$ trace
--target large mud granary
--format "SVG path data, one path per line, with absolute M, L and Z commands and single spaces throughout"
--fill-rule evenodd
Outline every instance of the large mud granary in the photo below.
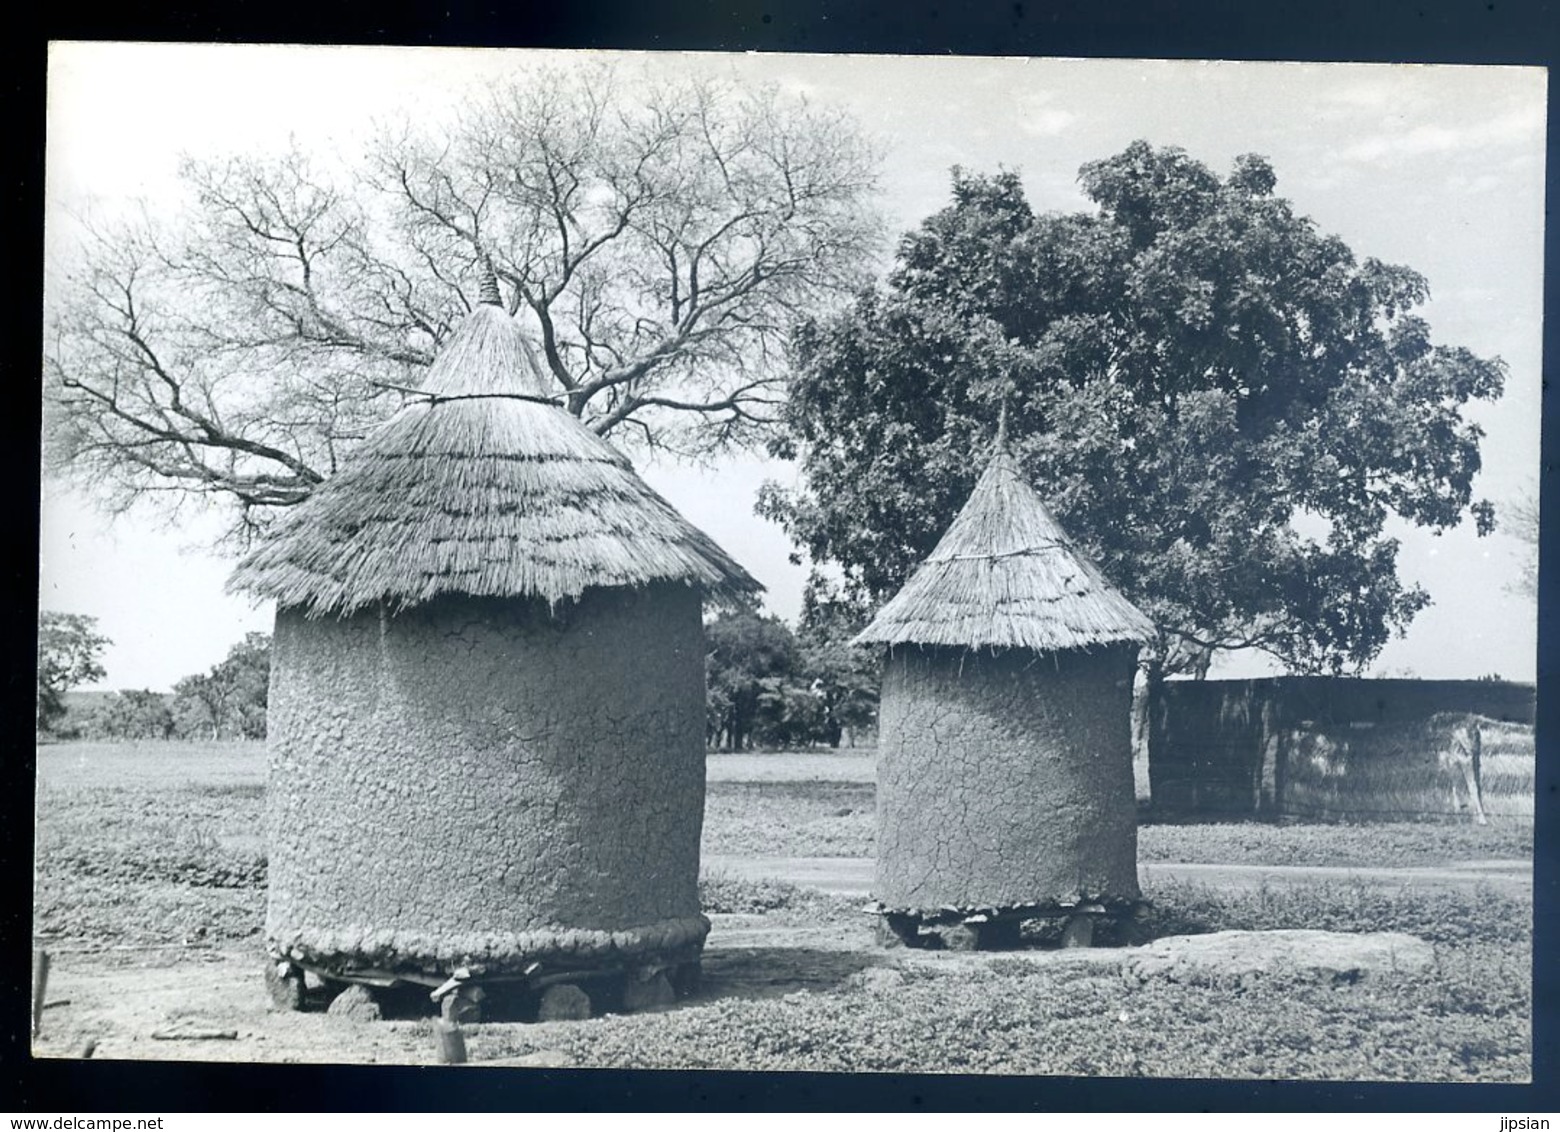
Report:
M 1140 897 L 1136 867 L 1136 820 L 1130 744 L 1131 689 L 1137 649 L 1154 627 L 1079 553 L 1036 495 L 1000 437 L 994 454 L 964 507 L 930 556 L 856 640 L 888 647 L 880 710 L 876 900 L 887 913 L 925 916 L 1130 902 Z
M 690 961 L 708 933 L 696 893 L 704 795 L 704 597 L 756 591 L 754 579 L 638 478 L 622 455 L 549 400 L 528 364 L 522 332 L 500 306 L 490 278 L 486 296 L 443 346 L 419 395 L 380 428 L 237 569 L 229 586 L 277 601 L 269 729 L 267 937 L 276 957 L 337 975 L 436 981 L 455 971 L 492 975 Z

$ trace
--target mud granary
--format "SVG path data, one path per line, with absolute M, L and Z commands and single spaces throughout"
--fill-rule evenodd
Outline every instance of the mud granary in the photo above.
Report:
M 499 304 L 496 282 L 488 276 L 481 302 L 442 346 L 419 393 L 378 429 L 236 569 L 229 587 L 277 601 L 269 722 L 267 937 L 273 956 L 337 975 L 442 977 L 453 971 L 498 975 L 696 956 L 709 929 L 696 894 L 704 795 L 704 659 L 701 601 L 759 589 L 747 573 L 636 476 L 624 456 L 552 402 L 519 327 Z
M 1136 867 L 1136 821 L 1130 738 L 1130 701 L 1137 649 L 1154 627 L 1074 546 L 1026 480 L 1000 434 L 993 455 L 966 504 L 931 554 L 856 640 L 887 647 L 880 711 L 876 900 L 884 911 L 920 915 L 1078 906 L 1084 902 L 1132 902 L 1140 897 Z

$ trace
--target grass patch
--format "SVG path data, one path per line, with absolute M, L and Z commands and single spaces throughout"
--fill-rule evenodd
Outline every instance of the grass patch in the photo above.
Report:
M 709 855 L 865 857 L 875 852 L 875 786 L 870 783 L 817 781 L 799 782 L 711 782 L 707 785 L 703 849 Z
M 179 946 L 185 944 L 212 946 L 257 943 L 264 929 L 265 887 L 199 887 L 163 881 L 113 879 L 54 870 L 40 873 L 34 888 L 34 940 L 39 943 L 67 942 L 92 948 Z
M 782 918 L 810 922 L 846 918 L 860 919 L 860 901 L 834 896 L 776 879 L 743 879 L 712 872 L 701 875 L 699 882 L 700 907 L 706 914 L 739 914 L 778 915 Z
M 1192 861 L 1216 864 L 1376 866 L 1430 866 L 1475 859 L 1531 859 L 1532 820 L 1514 816 L 1493 818 L 1489 825 L 1392 823 L 1315 825 L 1254 823 L 1146 824 L 1139 828 L 1139 858 L 1144 861 Z M 129 827 L 161 803 L 181 812 L 169 816 L 182 821 L 187 794 L 219 799 L 224 804 L 202 812 L 219 823 L 217 833 L 226 843 L 247 829 L 257 841 L 266 768 L 264 744 L 249 742 L 154 742 L 114 744 L 72 742 L 38 748 L 40 794 L 81 790 L 126 792 L 122 805 L 100 807 L 82 827 L 62 830 L 71 839 L 95 836 L 90 823 L 105 819 L 121 822 L 117 835 L 130 834 Z M 775 765 L 777 776 L 800 756 L 711 756 L 702 851 L 711 855 L 871 857 L 875 851 L 875 786 L 870 782 L 838 780 L 725 781 L 725 763 Z M 58 809 L 46 813 L 40 805 L 40 820 L 52 828 L 71 817 Z M 852 760 L 814 754 L 802 769 L 820 763 Z
M 1197 884 L 1169 882 L 1153 885 L 1145 894 L 1153 905 L 1148 926 L 1155 936 L 1231 930 L 1313 929 L 1347 932 L 1397 931 L 1412 934 L 1437 944 L 1467 944 L 1528 945 L 1532 931 L 1532 905 L 1484 886 L 1473 891 L 1394 889 L 1382 886 L 1345 882 L 1322 882 L 1238 890 L 1215 889 Z
M 1533 822 L 1529 819 L 1503 816 L 1484 826 L 1457 823 L 1291 824 L 1249 822 L 1141 825 L 1138 832 L 1140 861 L 1187 861 L 1213 864 L 1318 865 L 1368 867 L 1419 867 L 1482 859 L 1531 859 L 1533 848 Z
M 1227 823 L 1143 824 L 1138 831 L 1139 859 L 1145 862 L 1178 861 L 1272 866 L 1323 865 L 1346 867 L 1421 867 L 1484 859 L 1528 860 L 1532 857 L 1533 825 L 1530 819 L 1500 816 L 1487 825 L 1424 823 L 1332 824 Z M 710 855 L 871 857 L 875 852 L 875 788 L 872 783 L 815 781 L 793 782 L 710 782 L 707 791 L 703 852 Z
M 125 881 L 161 881 L 198 887 L 264 887 L 265 857 L 263 842 L 263 802 L 260 790 L 250 787 L 199 787 L 182 790 L 114 789 L 38 790 L 35 856 L 39 872 Z
M 1531 1004 L 1523 952 L 1507 945 L 1476 944 L 1442 957 L 1435 972 L 1375 977 L 1340 986 L 1288 977 L 1258 978 L 1243 985 L 1193 986 L 1162 980 L 1131 984 L 1113 972 L 1009 961 L 972 968 L 918 968 L 876 983 L 846 977 L 827 987 L 770 998 L 722 995 L 718 984 L 709 987 L 709 998 L 660 1016 L 634 1016 L 484 1035 L 475 1056 L 504 1056 L 541 1047 L 562 1051 L 582 1065 L 654 1068 L 737 1068 L 769 1071 L 928 1072 L 1398 1081 L 1522 1081 L 1530 1078 Z
M 40 779 L 36 805 L 34 931 L 40 941 L 69 940 L 94 946 L 178 944 L 187 940 L 216 945 L 255 939 L 263 928 L 266 875 L 261 787 L 221 779 L 217 783 L 153 789 L 142 787 L 60 788 Z
M 1522 1081 L 1531 1077 L 1531 903 L 1488 891 L 1403 890 L 1340 882 L 1228 891 L 1170 881 L 1151 888 L 1155 934 L 1282 928 L 1409 931 L 1435 943 L 1436 967 L 1411 975 L 1382 974 L 1338 987 L 1286 972 L 1235 985 L 1182 985 L 1163 980 L 1130 983 L 1114 971 L 1008 958 L 981 964 L 920 965 L 870 980 L 826 969 L 808 943 L 728 951 L 725 966 L 749 962 L 744 985 L 714 976 L 703 997 L 670 1013 L 597 1018 L 586 1022 L 473 1028 L 474 1061 L 549 1047 L 584 1065 L 733 1069 L 1115 1075 L 1335 1080 Z M 264 917 L 263 764 L 252 744 L 197 753 L 193 744 L 148 745 L 146 750 L 63 744 L 41 752 L 34 921 L 37 939 L 103 946 L 236 945 L 258 949 Z M 1273 864 L 1435 864 L 1457 859 L 1528 855 L 1531 826 L 1502 821 L 1488 826 L 1148 826 L 1139 832 L 1142 859 Z M 872 851 L 872 784 L 856 782 L 715 782 L 710 785 L 705 852 L 803 856 L 868 856 Z M 834 938 L 849 940 L 846 924 L 864 929 L 858 900 L 836 898 L 780 881 L 748 881 L 715 874 L 699 880 L 705 911 L 763 916 L 768 923 L 827 924 Z M 854 965 L 894 966 L 894 954 L 867 949 L 863 938 Z M 757 993 L 783 976 L 803 990 Z
M 1383 972 L 1342 985 L 1298 971 L 1282 971 L 1237 981 L 1128 980 L 1115 970 L 995 956 L 984 962 L 898 968 L 892 953 L 872 952 L 871 963 L 892 969 L 874 978 L 847 976 L 778 997 L 743 995 L 708 977 L 705 997 L 666 1015 L 603 1018 L 584 1023 L 483 1034 L 475 1057 L 502 1057 L 544 1048 L 561 1052 L 582 1066 L 849 1072 L 943 1072 L 1264 1079 L 1521 1082 L 1531 1079 L 1532 957 L 1526 904 L 1491 893 L 1383 892 L 1359 886 L 1315 883 L 1284 891 L 1220 892 L 1181 883 L 1155 889 L 1157 929 L 1174 932 L 1297 927 L 1411 931 L 1436 941 L 1434 968 L 1412 973 Z M 809 898 L 788 886 L 739 885 L 713 878 L 706 887 L 732 910 L 792 911 Z M 786 978 L 782 949 L 754 958 L 752 977 Z
M 263 789 L 268 766 L 265 744 L 259 741 L 145 741 L 120 743 L 70 742 L 37 747 L 37 777 L 51 788 L 120 788 L 182 791 L 197 783 L 201 786 L 248 786 Z

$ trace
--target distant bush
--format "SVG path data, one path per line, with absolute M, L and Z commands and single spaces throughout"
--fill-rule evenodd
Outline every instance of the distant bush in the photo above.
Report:
M 56 718 L 49 735 L 98 741 L 264 739 L 266 731 L 271 641 L 267 633 L 251 633 L 231 648 L 227 657 L 205 673 L 188 676 L 177 682 L 171 694 L 132 689 L 94 694 L 84 707 L 70 706 Z
M 136 740 L 149 739 L 166 740 L 175 737 L 176 727 L 168 696 L 148 690 L 131 690 L 110 693 L 84 712 L 74 727 L 77 736 L 91 740 Z
M 171 708 L 177 733 L 185 738 L 265 738 L 268 701 L 271 639 L 268 634 L 251 632 L 231 649 L 227 657 L 206 673 L 185 677 L 175 684 Z

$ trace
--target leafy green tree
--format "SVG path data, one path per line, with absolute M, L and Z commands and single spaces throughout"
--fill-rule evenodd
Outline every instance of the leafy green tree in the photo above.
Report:
M 707 736 L 711 745 L 737 751 L 753 746 L 778 749 L 826 743 L 837 748 L 847 728 L 853 735 L 875 723 L 879 676 L 877 658 L 865 650 L 851 648 L 847 642 L 859 625 L 837 602 L 826 605 L 810 594 L 798 634 L 777 618 L 748 609 L 725 611 L 707 626 Z
M 243 738 L 260 739 L 265 738 L 270 671 L 271 636 L 261 632 L 250 632 L 230 650 L 229 654 L 213 671 L 212 676 L 227 687 L 231 726 L 234 732 Z
M 724 611 L 707 625 L 707 738 L 709 745 L 738 751 L 754 746 L 777 749 L 826 743 L 837 747 L 848 729 L 853 736 L 875 723 L 879 675 L 877 658 L 865 650 L 851 648 L 847 642 L 860 624 L 843 605 L 808 594 L 799 634 L 775 617 L 760 614 L 753 608 Z
M 778 719 L 775 697 L 785 698 L 778 685 L 794 675 L 800 654 L 794 633 L 776 617 L 764 616 L 751 609 L 725 610 L 706 626 L 706 677 L 708 701 L 708 733 L 711 744 L 733 751 L 745 749 L 753 740 L 759 719 L 761 699 L 767 695 L 766 707 L 768 720 Z
M 270 635 L 253 631 L 231 648 L 227 657 L 206 673 L 187 676 L 174 685 L 171 709 L 178 733 L 185 737 L 221 738 L 225 737 L 264 738 L 269 682 Z
M 181 738 L 214 740 L 221 737 L 228 718 L 227 703 L 222 686 L 207 673 L 187 676 L 174 683 L 170 709 L 174 718 L 176 733 Z
M 37 691 L 36 722 L 38 730 L 49 732 L 65 714 L 64 693 L 77 686 L 104 678 L 106 674 L 101 662 L 102 652 L 113 642 L 96 631 L 97 619 L 86 615 L 41 611 L 39 615 L 37 649 Z
M 816 722 L 808 737 L 836 748 L 848 732 L 853 745 L 856 736 L 876 724 L 880 679 L 879 660 L 867 650 L 851 647 L 847 641 L 835 640 L 824 641 L 808 640 L 803 632 L 800 681 L 817 701 Z
M 763 677 L 757 681 L 757 693 L 752 734 L 755 744 L 768 749 L 781 750 L 812 746 L 824 729 L 824 706 L 821 695 L 793 674 Z
M 953 176 L 953 203 L 904 236 L 886 289 L 868 290 L 848 313 L 805 324 L 794 340 L 794 383 L 776 456 L 799 458 L 806 486 L 790 493 L 769 485 L 759 503 L 814 560 L 842 568 L 845 598 L 863 613 L 893 593 L 942 535 L 981 470 L 1004 403 L 1013 453 L 1071 534 L 1159 628 L 1143 655 L 1151 688 L 1172 672 L 1204 672 L 1216 651 L 1262 649 L 1296 672 L 1359 672 L 1431 598 L 1396 575 L 1398 542 L 1383 532 L 1391 514 L 1439 532 L 1472 513 L 1482 534 L 1493 526 L 1493 508 L 1470 497 L 1482 433 L 1463 407 L 1501 394 L 1504 363 L 1434 342 L 1417 308 L 1429 295 L 1426 281 L 1410 269 L 1358 257 L 1274 194 L 1276 177 L 1263 157 L 1243 156 L 1224 178 L 1180 151 L 1137 144 L 1080 172 L 1096 212 L 1034 215 L 1015 174 Z
M 825 580 L 816 577 L 804 593 L 798 635 L 801 650 L 800 677 L 820 703 L 815 739 L 837 748 L 848 732 L 853 746 L 857 734 L 876 725 L 881 673 L 879 658 L 870 650 L 852 647 L 849 642 L 865 623 L 859 611 Z

